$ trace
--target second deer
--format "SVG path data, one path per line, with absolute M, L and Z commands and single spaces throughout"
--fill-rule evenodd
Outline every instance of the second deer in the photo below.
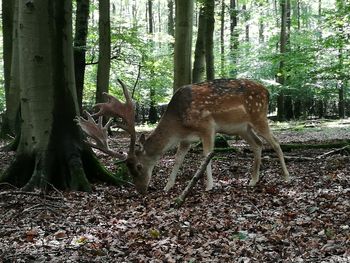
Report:
M 203 152 L 205 156 L 214 149 L 215 133 L 221 133 L 231 135 L 239 135 L 250 145 L 254 155 L 254 159 L 252 175 L 249 185 L 254 187 L 259 180 L 259 171 L 261 162 L 262 142 L 259 136 L 265 139 L 276 152 L 282 167 L 284 180 L 289 181 L 289 174 L 285 164 L 283 153 L 277 140 L 273 135 L 268 124 L 267 114 L 268 108 L 268 90 L 260 84 L 246 79 L 221 79 L 212 81 L 188 85 L 181 88 L 174 94 L 156 129 L 146 138 L 142 135 L 139 140 L 139 145 L 135 146 L 136 139 L 135 126 L 135 113 L 134 104 L 124 84 L 119 80 L 124 92 L 126 103 L 122 102 L 110 95 L 106 94 L 109 100 L 105 103 L 95 105 L 99 110 L 94 116 L 120 117 L 124 122 L 117 125 L 127 131 L 131 137 L 129 149 L 126 159 L 128 169 L 138 192 L 146 194 L 155 165 L 162 156 L 169 148 L 178 145 L 174 166 L 164 190 L 168 191 L 174 186 L 177 173 L 192 142 L 201 139 L 203 147 Z M 92 146 L 119 158 L 123 155 L 110 149 L 107 140 L 107 127 L 95 122 L 91 116 L 86 120 L 79 116 L 78 123 L 87 134 L 97 142 Z M 206 190 L 211 190 L 213 186 L 211 163 L 209 163 L 206 170 L 207 177 L 206 184 Z

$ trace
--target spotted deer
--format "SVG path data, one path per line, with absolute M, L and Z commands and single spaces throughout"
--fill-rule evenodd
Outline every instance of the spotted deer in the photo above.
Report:
M 268 124 L 267 114 L 268 108 L 268 91 L 263 85 L 246 79 L 220 79 L 211 81 L 183 86 L 176 91 L 158 125 L 152 133 L 146 138 L 142 134 L 139 140 L 139 144 L 136 148 L 135 119 L 134 105 L 125 85 L 120 81 L 126 100 L 125 104 L 107 93 L 108 102 L 95 105 L 99 111 L 86 119 L 79 117 L 77 121 L 81 128 L 96 141 L 92 146 L 119 158 L 125 157 L 127 166 L 136 188 L 139 193 L 146 194 L 153 170 L 157 162 L 167 150 L 173 146 L 178 145 L 174 166 L 164 190 L 168 191 L 174 186 L 177 173 L 193 141 L 200 139 L 203 147 L 203 152 L 205 156 L 214 149 L 215 134 L 220 133 L 231 135 L 240 135 L 250 146 L 254 155 L 254 159 L 252 175 L 249 185 L 254 187 L 259 180 L 259 170 L 261 162 L 262 142 L 258 135 L 265 139 L 276 152 L 283 170 L 284 180 L 289 182 L 289 174 L 285 164 L 283 153 L 277 140 L 273 135 Z M 107 140 L 107 129 L 110 122 L 103 126 L 100 122 L 96 123 L 92 116 L 120 117 L 124 122 L 116 125 L 128 132 L 131 136 L 128 156 L 115 152 L 109 148 Z M 213 189 L 213 183 L 211 163 L 206 167 L 206 190 Z

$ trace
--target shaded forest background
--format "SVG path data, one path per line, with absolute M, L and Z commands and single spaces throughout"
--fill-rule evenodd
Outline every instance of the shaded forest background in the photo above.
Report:
M 282 0 L 238 1 L 219 0 L 214 2 L 213 64 L 215 69 L 210 77 L 221 78 L 233 77 L 257 79 L 269 87 L 271 98 L 270 110 L 279 120 L 296 118 L 319 117 L 344 117 L 350 114 L 350 108 L 348 80 L 349 64 L 350 5 L 347 0 L 325 1 Z M 174 66 L 175 0 L 145 0 L 139 1 L 111 0 L 109 6 L 99 7 L 98 1 L 73 1 L 75 38 L 74 47 L 76 52 L 82 51 L 86 54 L 83 96 L 83 108 L 90 108 L 97 101 L 96 86 L 106 86 L 103 81 L 109 82 L 109 92 L 118 96 L 122 95 L 117 83 L 117 78 L 123 79 L 133 89 L 134 97 L 137 102 L 138 121 L 153 123 L 157 121 L 173 92 Z M 203 9 L 210 1 L 194 1 L 192 44 L 192 63 L 196 63 L 196 54 L 200 52 L 199 41 L 201 37 L 201 17 L 209 15 Z M 110 52 L 106 46 L 101 45 L 99 36 L 107 36 L 99 27 L 99 19 L 108 19 L 103 22 L 111 27 L 103 30 L 110 30 Z M 79 42 L 79 22 L 84 13 L 88 15 L 88 24 L 86 42 Z M 98 77 L 98 63 L 110 63 L 109 78 Z M 193 64 L 193 81 L 201 81 L 207 78 L 202 67 L 197 75 Z M 6 111 L 5 91 L 2 87 L 0 91 L 0 112 Z M 0 84 L 4 86 L 4 69 L 0 67 Z M 6 32 L 6 21 L 3 21 L 1 32 Z M 104 59 L 100 51 L 111 55 Z M 101 14 L 110 13 L 110 17 L 102 18 Z

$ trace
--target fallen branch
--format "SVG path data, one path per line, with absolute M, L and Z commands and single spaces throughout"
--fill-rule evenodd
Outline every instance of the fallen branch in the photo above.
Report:
M 326 157 L 326 156 L 334 154 L 342 151 L 348 148 L 350 148 L 350 145 L 347 145 L 341 148 L 330 151 L 316 157 L 316 159 L 320 159 Z
M 188 194 L 193 187 L 204 173 L 208 164 L 214 155 L 214 153 L 212 152 L 210 153 L 209 153 L 203 161 L 193 177 L 179 197 L 175 200 L 175 203 L 177 207 L 180 207 L 183 203 Z

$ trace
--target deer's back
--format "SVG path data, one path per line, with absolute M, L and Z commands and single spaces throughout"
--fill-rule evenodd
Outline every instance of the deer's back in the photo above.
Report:
M 170 118 L 179 122 L 186 127 L 193 127 L 207 125 L 207 122 L 214 122 L 218 131 L 223 126 L 230 124 L 238 124 L 257 121 L 262 118 L 266 119 L 268 104 L 268 90 L 262 85 L 253 81 L 244 79 L 221 79 L 212 81 L 189 85 L 180 88 L 174 95 L 168 106 L 164 118 Z

